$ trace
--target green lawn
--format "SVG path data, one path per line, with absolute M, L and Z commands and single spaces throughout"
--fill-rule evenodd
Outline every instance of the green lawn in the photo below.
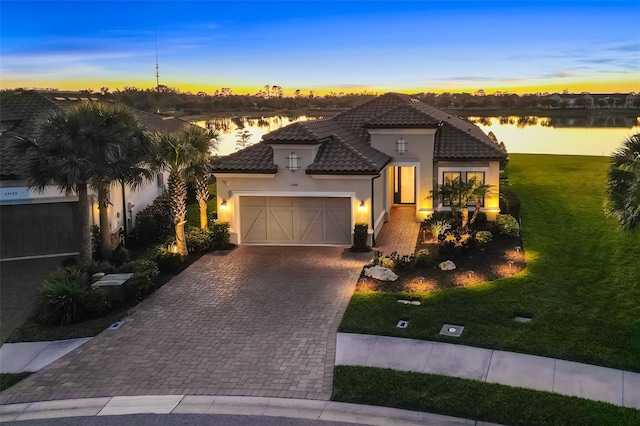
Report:
M 30 375 L 32 372 L 24 372 L 22 373 L 0 373 L 0 391 L 4 390 L 19 382 Z
M 420 411 L 425 411 L 477 420 L 513 425 L 574 425 L 578 426 L 623 425 L 640 425 L 640 411 L 616 406 L 610 404 L 561 395 L 463 379 L 374 368 L 341 366 L 336 368 L 335 373 L 333 400 L 338 401 L 383 406 L 388 406 Z
M 509 179 L 522 202 L 522 234 L 528 265 L 524 271 L 516 276 L 468 288 L 458 288 L 429 293 L 411 294 L 422 297 L 423 303 L 419 307 L 397 304 L 398 294 L 368 292 L 353 294 L 339 331 L 399 336 L 431 340 L 448 340 L 437 334 L 443 323 L 460 324 L 466 327 L 461 338 L 450 342 L 536 354 L 640 371 L 640 233 L 625 233 L 618 228 L 613 220 L 604 216 L 603 207 L 607 162 L 605 157 L 512 154 L 508 170 Z M 518 314 L 533 315 L 533 321 L 528 324 L 516 323 L 512 318 Z M 408 329 L 396 329 L 395 324 L 399 318 L 411 320 Z

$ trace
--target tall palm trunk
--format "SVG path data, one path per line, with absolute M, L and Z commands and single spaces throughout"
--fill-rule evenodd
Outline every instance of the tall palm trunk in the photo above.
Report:
M 79 259 L 81 264 L 87 264 L 91 262 L 92 258 L 92 250 L 90 226 L 90 207 L 87 189 L 87 183 L 76 185 L 76 190 L 78 197 L 79 214 L 80 236 L 80 242 Z
M 109 210 L 108 206 L 109 202 L 109 186 L 105 183 L 101 183 L 98 187 L 99 218 L 100 234 L 101 239 L 100 244 L 100 255 L 102 260 L 110 260 L 112 253 L 111 237 L 109 219 Z
M 171 199 L 171 213 L 173 217 L 175 231 L 177 250 L 181 255 L 186 256 L 188 252 L 184 230 L 186 211 L 186 206 L 187 188 L 185 179 L 178 173 L 171 171 L 169 175 L 168 184 L 168 188 Z
M 208 216 L 207 211 L 208 207 L 207 203 L 209 199 L 210 195 L 208 185 L 208 175 L 203 176 L 203 177 L 196 179 L 196 197 L 199 205 L 200 215 L 200 225 L 201 229 L 208 229 Z

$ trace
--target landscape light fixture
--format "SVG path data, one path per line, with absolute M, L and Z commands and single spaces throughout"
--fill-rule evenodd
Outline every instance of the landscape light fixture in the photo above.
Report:
M 402 155 L 407 151 L 406 142 L 401 136 L 396 142 L 396 152 L 397 152 L 401 155 Z
M 220 207 L 222 211 L 226 211 L 227 209 L 227 201 L 223 199 L 220 205 Z

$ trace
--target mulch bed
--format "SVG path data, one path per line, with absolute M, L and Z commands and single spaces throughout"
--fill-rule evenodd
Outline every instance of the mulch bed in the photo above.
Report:
M 419 241 L 416 246 L 416 252 L 421 249 L 428 249 L 432 262 L 431 266 L 424 268 L 419 268 L 412 266 L 403 271 L 394 271 L 399 277 L 397 281 L 391 282 L 380 281 L 362 276 L 356 286 L 356 291 L 412 292 L 429 291 L 468 286 L 511 276 L 523 270 L 526 265 L 525 255 L 521 239 L 500 235 L 495 229 L 487 228 L 493 232 L 493 241 L 483 244 L 475 243 L 469 248 L 457 248 L 448 253 L 443 253 L 439 244 L 430 239 L 426 242 L 422 241 L 422 234 L 418 237 Z M 447 260 L 452 260 L 456 266 L 456 270 L 444 271 L 439 269 L 438 264 Z M 390 254 L 384 252 L 382 256 Z

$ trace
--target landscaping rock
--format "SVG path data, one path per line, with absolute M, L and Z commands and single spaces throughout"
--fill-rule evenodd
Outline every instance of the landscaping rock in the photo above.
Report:
M 364 272 L 365 276 L 383 281 L 396 281 L 399 277 L 388 268 L 377 265 L 370 268 L 365 268 Z
M 452 261 L 448 260 L 439 264 L 439 268 L 444 271 L 447 271 L 456 269 L 456 266 Z

